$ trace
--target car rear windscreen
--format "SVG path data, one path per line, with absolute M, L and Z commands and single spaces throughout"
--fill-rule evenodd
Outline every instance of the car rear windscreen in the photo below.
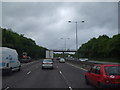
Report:
M 51 59 L 47 59 L 42 62 L 52 62 L 52 60 Z
M 106 75 L 120 75 L 120 66 L 106 66 L 105 69 Z

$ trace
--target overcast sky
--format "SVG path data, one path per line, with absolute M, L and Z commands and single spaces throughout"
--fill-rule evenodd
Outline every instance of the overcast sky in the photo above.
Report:
M 20 34 L 23 34 L 27 37 L 32 39 L 35 40 L 36 44 L 45 47 L 49 49 L 65 49 L 65 38 L 66 40 L 66 49 L 76 49 L 75 40 L 76 29 L 74 21 L 78 21 L 78 28 L 77 26 L 78 32 L 78 40 L 79 46 L 84 43 L 85 43 L 92 38 L 101 35 L 105 34 L 111 37 L 116 34 L 118 33 L 118 3 L 116 2 L 75 2 L 77 3 L 69 2 L 57 2 L 59 3 L 51 2 L 3 2 L 2 5 L 2 27 L 9 28 L 10 28 L 14 31 Z M 73 23 L 68 23 L 68 19 L 69 20 L 73 21 Z M 86 23 L 81 23 L 82 20 L 86 21 L 84 22 Z

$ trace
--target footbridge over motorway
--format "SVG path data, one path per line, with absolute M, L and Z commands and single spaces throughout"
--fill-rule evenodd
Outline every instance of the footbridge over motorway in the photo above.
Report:
M 68 50 L 62 49 L 49 49 L 50 51 L 57 52 L 62 52 L 63 57 L 62 55 L 63 59 L 65 56 L 65 54 L 63 53 L 68 52 L 76 52 L 78 50 L 72 49 L 66 49 Z
M 49 49 L 50 51 L 57 52 L 64 52 L 62 53 L 67 52 L 76 52 L 78 50 L 72 49 L 66 49 L 68 50 L 62 49 Z

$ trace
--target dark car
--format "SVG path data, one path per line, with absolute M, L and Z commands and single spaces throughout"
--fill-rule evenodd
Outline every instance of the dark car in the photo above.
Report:
M 87 71 L 85 75 L 86 83 L 89 84 L 95 85 L 95 86 L 100 88 L 104 88 L 113 87 L 111 88 L 115 87 L 114 88 L 120 87 L 120 65 L 113 65 L 104 64 L 100 65 L 94 65 L 88 72 Z

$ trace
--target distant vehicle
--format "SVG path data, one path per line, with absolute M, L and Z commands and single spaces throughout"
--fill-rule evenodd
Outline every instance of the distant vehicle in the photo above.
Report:
M 21 67 L 21 65 L 18 59 L 18 54 L 16 50 L 14 49 L 9 48 L 5 47 L 0 47 L 0 70 L 1 68 L 3 73 L 4 73 L 8 72 L 6 73 L 10 73 L 15 70 L 16 70 L 20 71 Z
M 86 58 L 81 58 L 78 60 L 83 61 L 88 61 L 88 59 Z
M 59 62 L 61 63 L 65 63 L 65 59 L 64 58 L 60 58 Z
M 47 50 L 46 53 L 46 58 L 51 59 L 53 59 L 53 51 Z
M 60 60 L 60 57 L 57 57 L 56 60 Z
M 52 59 L 44 59 L 42 65 L 42 69 L 46 68 L 50 68 L 53 69 L 53 63 Z
M 31 62 L 31 57 L 26 54 L 28 53 L 24 52 L 23 53 L 22 57 L 20 61 L 22 63 L 26 63 Z
M 21 63 L 26 63 L 31 62 L 31 57 L 26 57 L 28 58 L 23 58 L 21 59 Z
M 88 84 L 92 84 L 96 86 L 96 87 L 103 88 L 116 87 L 120 87 L 120 65 L 108 65 L 103 64 L 101 65 L 96 65 L 91 68 L 87 73 L 86 71 L 85 77 L 87 85 Z

